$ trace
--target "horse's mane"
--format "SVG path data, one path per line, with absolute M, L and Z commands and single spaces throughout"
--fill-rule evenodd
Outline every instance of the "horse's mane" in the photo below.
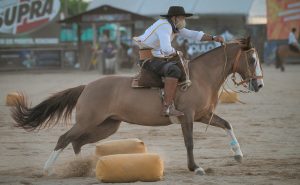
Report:
M 229 45 L 238 44 L 241 48 L 243 50 L 247 50 L 251 48 L 252 47 L 250 41 L 250 37 L 246 38 L 244 38 L 236 39 L 226 43 L 224 44 Z M 200 56 L 195 57 L 191 62 L 193 62 L 200 58 L 205 56 L 208 55 L 209 55 L 217 50 L 218 50 L 223 47 L 224 47 L 224 45 L 220 45 L 222 46 L 219 46 L 209 51 L 199 55 Z

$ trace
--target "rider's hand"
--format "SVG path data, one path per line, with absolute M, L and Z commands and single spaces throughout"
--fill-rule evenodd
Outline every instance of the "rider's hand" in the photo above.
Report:
M 221 36 L 214 36 L 214 41 L 217 42 L 224 43 L 224 38 Z
M 183 52 L 181 51 L 177 51 L 178 55 L 182 57 L 183 56 Z

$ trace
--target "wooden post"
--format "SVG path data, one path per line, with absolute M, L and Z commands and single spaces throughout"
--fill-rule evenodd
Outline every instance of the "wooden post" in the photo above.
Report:
M 132 22 L 131 25 L 131 38 L 135 36 L 135 22 Z
M 79 24 L 77 24 L 77 43 L 80 44 L 81 44 L 81 25 Z M 78 46 L 79 46 L 79 45 L 78 44 Z
M 80 69 L 83 70 L 85 69 L 84 62 L 82 59 L 83 59 L 81 51 L 82 44 L 81 39 L 81 26 L 78 22 L 77 25 L 77 51 L 78 61 L 80 65 Z
M 116 43 L 118 48 L 120 48 L 121 42 L 120 26 L 120 23 L 114 23 L 117 25 L 116 32 Z
M 95 23 L 92 24 L 93 34 L 93 38 L 92 53 L 90 60 L 88 63 L 87 70 L 90 70 L 93 65 L 92 62 L 97 59 L 97 54 L 98 46 L 97 42 L 98 44 L 98 37 L 97 28 Z
M 65 65 L 64 63 L 65 61 L 64 54 L 65 48 L 60 48 L 59 52 L 60 50 L 60 57 L 61 65 L 61 69 L 64 69 Z
M 96 49 L 97 49 L 98 38 L 98 34 L 96 24 L 94 23 L 92 24 L 93 34 L 93 48 Z

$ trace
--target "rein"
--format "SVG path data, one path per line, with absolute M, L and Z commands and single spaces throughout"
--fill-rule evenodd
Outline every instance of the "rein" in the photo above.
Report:
M 228 59 L 227 53 L 226 50 L 226 43 L 224 43 L 224 49 L 225 63 L 223 69 L 222 76 L 224 76 L 224 81 L 226 81 L 225 70 L 227 65 Z M 212 114 L 210 118 L 207 126 L 205 130 L 205 134 L 207 132 L 208 128 L 211 124 L 212 119 L 215 111 L 215 108 L 213 104 L 212 105 Z M 220 94 L 218 95 L 217 100 L 218 102 L 220 97 L 220 96 L 225 88 L 224 89 L 224 84 L 223 82 L 222 89 L 222 90 Z
M 250 70 L 249 71 L 248 56 L 247 54 L 245 56 L 246 60 L 248 77 L 244 80 L 242 80 L 239 82 L 236 81 L 236 77 L 235 75 L 237 71 L 238 65 L 240 64 L 239 59 L 240 61 L 241 52 L 241 48 L 238 52 L 233 65 L 233 74 L 231 78 L 234 84 L 237 86 L 243 85 L 245 88 L 245 83 L 247 83 L 252 79 L 261 79 L 264 77 L 262 76 L 257 76 L 252 74 L 252 76 Z M 249 53 L 250 51 L 254 51 L 254 53 L 257 53 L 255 49 L 256 48 L 252 48 L 244 52 Z M 256 64 L 257 66 L 257 63 Z M 256 66 L 255 67 L 256 69 Z
M 244 85 L 242 86 L 246 88 L 248 87 L 244 84 L 247 83 L 252 79 L 261 79 L 263 78 L 263 74 L 262 76 L 251 75 L 249 68 L 248 60 L 248 56 L 247 54 L 245 55 L 246 59 L 247 69 L 248 77 L 244 80 L 242 80 L 239 82 L 236 81 L 236 77 L 235 75 L 237 72 L 238 67 L 240 63 L 240 58 L 242 54 L 242 50 L 240 49 L 239 49 L 234 61 L 233 68 L 233 74 L 231 78 L 231 79 L 236 86 Z M 224 49 L 225 63 L 223 69 L 222 76 L 224 76 L 224 82 L 222 86 L 222 90 L 218 97 L 217 101 L 219 101 L 219 99 L 224 90 L 226 92 L 229 94 L 228 90 L 224 87 L 227 83 L 225 74 L 225 70 L 228 62 L 228 58 L 226 50 L 226 43 L 224 43 Z M 209 126 L 210 126 L 215 110 L 215 108 L 212 104 L 212 114 L 209 120 L 209 122 L 206 128 L 205 132 L 207 132 Z M 251 51 L 255 51 L 253 52 L 257 53 L 254 47 L 249 49 L 244 52 L 248 53 Z M 243 93 L 247 93 L 247 91 L 241 91 L 237 92 L 231 89 L 234 92 L 238 93 L 242 92 Z M 237 101 L 242 104 L 247 104 L 245 103 L 240 100 Z M 236 43 L 240 45 L 240 43 L 238 42 L 230 42 L 232 43 Z

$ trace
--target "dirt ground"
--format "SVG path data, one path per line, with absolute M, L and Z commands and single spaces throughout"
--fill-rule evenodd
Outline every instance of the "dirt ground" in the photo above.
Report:
M 187 170 L 186 154 L 180 125 L 173 125 L 165 127 L 146 127 L 122 123 L 118 132 L 107 139 L 138 138 L 144 141 L 150 152 L 156 152 L 163 158 L 165 165 L 164 180 L 157 182 L 137 182 L 132 184 L 182 185 L 193 184 L 201 184 L 210 185 L 221 184 L 225 185 L 234 184 L 286 184 L 300 184 L 300 74 L 300 65 L 291 65 L 286 67 L 286 72 L 282 73 L 269 66 L 264 66 L 265 86 L 259 93 L 243 94 L 239 98 L 247 104 L 243 105 L 239 103 L 233 104 L 219 104 L 216 111 L 218 115 L 224 118 L 232 124 L 245 156 L 242 164 L 235 162 L 229 149 L 229 140 L 224 131 L 210 126 L 205 134 L 206 125 L 195 123 L 194 130 L 194 153 L 196 162 L 208 173 L 204 176 L 198 176 Z M 13 127 L 13 122 L 10 116 L 9 107 L 5 106 L 5 97 L 7 93 L 14 91 L 25 91 L 34 106 L 52 93 L 81 84 L 85 84 L 101 77 L 98 73 L 94 72 L 59 71 L 33 72 L 22 72 L 0 73 L 0 180 L 0 184 L 39 184 L 43 185 L 54 184 L 72 185 L 93 184 L 99 184 L 93 173 L 87 173 L 81 165 L 72 165 L 76 160 L 71 145 L 66 148 L 57 161 L 54 175 L 49 177 L 43 176 L 42 171 L 44 163 L 48 158 L 60 135 L 67 131 L 70 127 L 60 126 L 38 132 L 27 132 L 21 129 Z M 82 157 L 88 160 L 90 155 L 94 153 L 95 143 L 83 146 Z

